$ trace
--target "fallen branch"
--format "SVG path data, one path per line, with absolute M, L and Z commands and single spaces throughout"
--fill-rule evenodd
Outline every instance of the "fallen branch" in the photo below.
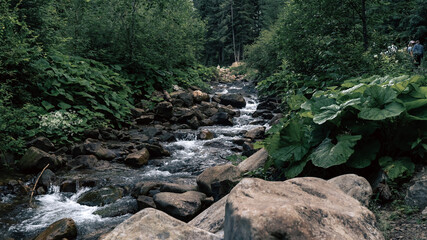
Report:
M 33 188 L 31 191 L 31 197 L 30 195 L 29 205 L 32 206 L 33 206 L 32 203 L 32 199 L 37 185 L 40 178 L 43 174 L 46 169 L 48 168 L 49 164 L 47 164 L 41 172 L 37 179 Z

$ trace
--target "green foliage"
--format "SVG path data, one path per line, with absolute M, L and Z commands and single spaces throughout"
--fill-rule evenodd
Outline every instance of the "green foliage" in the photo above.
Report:
M 45 58 L 40 59 L 32 64 L 35 74 L 34 78 L 43 97 L 42 105 L 48 110 L 73 110 L 82 117 L 86 117 L 86 109 L 93 113 L 94 119 L 86 119 L 89 124 L 101 119 L 115 124 L 119 124 L 126 121 L 130 114 L 131 104 L 129 101 L 131 96 L 131 90 L 126 84 L 128 81 L 104 65 L 96 61 L 77 57 L 66 56 L 58 52 L 52 52 Z
M 414 162 L 421 162 L 427 150 L 426 118 L 427 104 L 427 78 L 419 75 L 413 76 L 404 75 L 399 77 L 377 77 L 351 79 L 344 81 L 341 86 L 331 87 L 324 91 L 317 90 L 313 96 L 298 106 L 297 101 L 289 102 L 289 113 L 278 126 L 274 126 L 268 131 L 269 136 L 263 143 L 277 167 L 283 169 L 286 177 L 290 178 L 300 175 L 309 161 L 318 168 L 329 168 L 335 166 L 345 166 L 355 168 L 365 168 L 373 164 L 381 167 L 392 180 L 410 176 L 414 171 Z M 289 95 L 298 96 L 289 91 Z

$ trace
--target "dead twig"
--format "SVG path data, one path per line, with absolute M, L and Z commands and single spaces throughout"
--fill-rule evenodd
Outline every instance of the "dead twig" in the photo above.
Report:
M 41 172 L 37 179 L 33 188 L 31 191 L 31 197 L 30 195 L 29 205 L 32 206 L 33 206 L 32 203 L 32 199 L 37 185 L 40 178 L 43 174 L 46 169 L 48 168 L 49 164 L 47 164 Z

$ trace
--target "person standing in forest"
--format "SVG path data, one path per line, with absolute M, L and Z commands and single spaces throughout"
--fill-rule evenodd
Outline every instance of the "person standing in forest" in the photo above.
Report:
M 416 43 L 412 49 L 412 53 L 414 60 L 414 62 L 416 66 L 420 66 L 423 56 L 424 52 L 424 48 L 423 45 L 421 45 L 419 40 L 417 40 Z
M 407 50 L 408 54 L 412 57 L 410 58 L 414 57 L 412 55 L 412 49 L 414 45 L 415 41 L 411 40 L 408 45 Z

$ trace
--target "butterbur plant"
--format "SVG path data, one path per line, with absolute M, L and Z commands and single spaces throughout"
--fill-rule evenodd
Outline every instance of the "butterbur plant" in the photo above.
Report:
M 84 123 L 84 120 L 80 118 L 76 112 L 72 111 L 60 110 L 56 110 L 58 111 L 51 112 L 40 116 L 40 124 L 39 128 L 46 134 L 54 139 L 59 139 L 60 142 L 67 141 L 76 134 L 77 134 L 83 131 L 83 128 L 81 128 L 81 124 Z
M 310 100 L 300 95 L 288 96 L 289 99 L 295 98 L 299 101 L 289 101 L 291 111 L 277 126 L 273 126 L 269 132 L 269 137 L 263 142 L 276 166 L 284 171 L 286 177 L 290 178 L 300 175 L 309 162 L 317 167 L 326 169 L 335 166 L 343 165 L 348 168 L 361 169 L 374 165 L 382 168 L 391 180 L 410 176 L 414 171 L 416 162 L 424 161 L 424 156 L 427 151 L 427 79 L 423 76 L 375 77 L 346 80 L 341 86 L 329 87 L 328 90 L 315 92 Z

